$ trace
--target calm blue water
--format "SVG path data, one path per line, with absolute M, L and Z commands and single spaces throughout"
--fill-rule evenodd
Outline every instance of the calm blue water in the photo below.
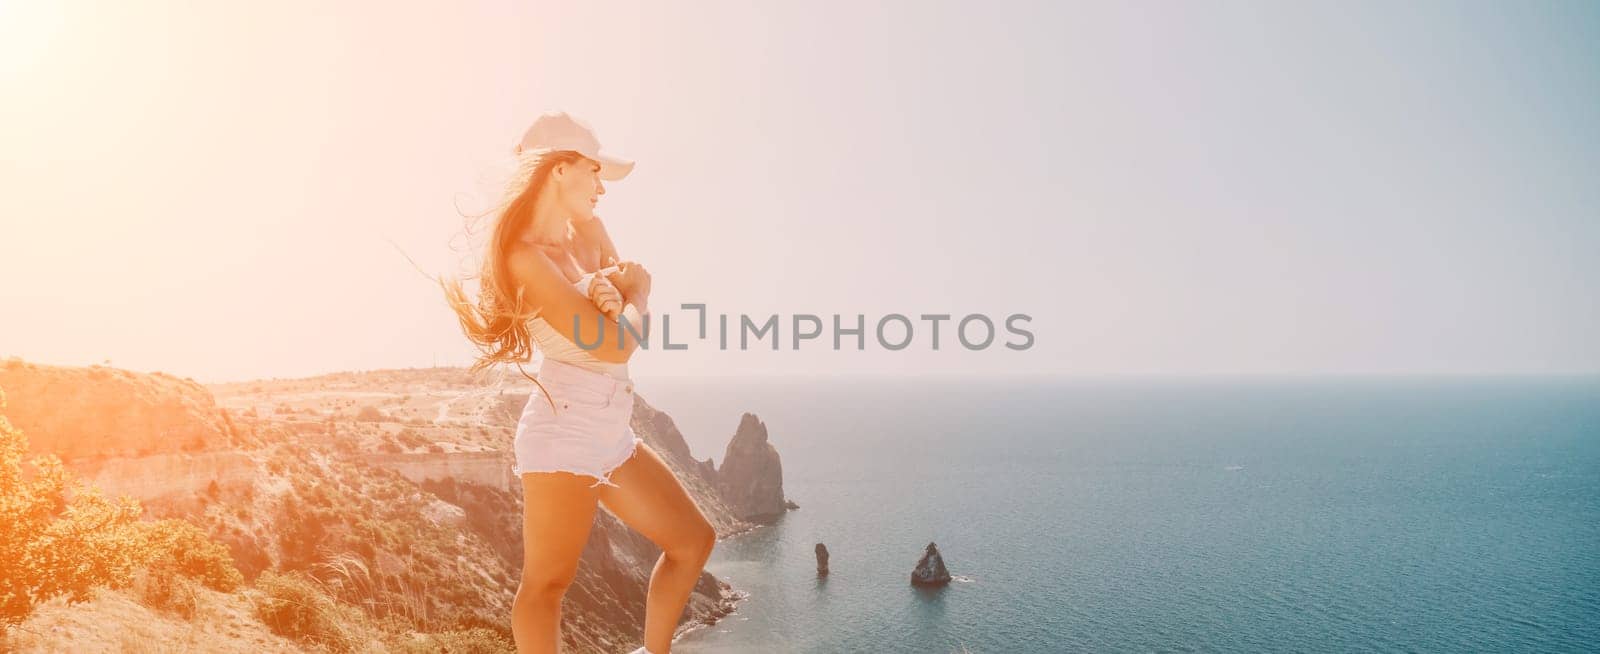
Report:
M 684 654 L 741 652 L 1382 651 L 1600 651 L 1600 378 L 1496 379 L 973 382 L 898 380 L 843 382 L 642 382 L 643 397 L 676 416 L 697 457 L 719 460 L 743 409 L 762 416 L 783 459 L 787 495 L 802 506 L 774 527 L 720 544 L 708 568 L 752 595 L 734 616 L 675 645 Z M 953 574 L 969 579 L 932 592 L 911 588 L 908 575 L 927 542 L 937 542 Z M 813 547 L 819 541 L 830 548 L 832 574 L 823 582 L 815 577 Z

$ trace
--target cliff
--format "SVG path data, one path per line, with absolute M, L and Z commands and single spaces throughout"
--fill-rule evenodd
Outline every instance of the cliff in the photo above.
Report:
M 210 391 L 193 381 L 159 373 L 145 374 L 107 367 L 59 367 L 9 360 L 0 366 L 0 386 L 8 395 L 7 419 L 29 437 L 30 454 L 53 453 L 86 481 L 113 495 L 129 495 L 141 500 L 195 493 L 214 485 L 235 488 L 252 484 L 256 463 L 239 448 L 258 437 L 256 425 L 241 426 L 224 410 L 218 407 Z
M 36 453 L 49 452 L 66 461 L 87 457 L 138 457 L 148 455 L 228 449 L 238 444 L 231 425 L 207 389 L 190 379 L 181 379 L 162 373 L 144 374 L 106 367 L 63 367 L 32 364 L 12 359 L 0 365 L 0 386 L 6 389 L 12 405 L 7 414 L 12 424 L 30 436 L 31 450 Z
M 219 452 L 154 454 L 142 457 L 80 457 L 69 465 L 80 478 L 112 495 L 129 495 L 144 501 L 204 491 L 214 483 L 221 489 L 234 489 L 252 486 L 256 472 L 256 462 L 244 452 Z
M 486 451 L 479 452 L 423 453 L 365 453 L 360 456 L 361 460 L 368 464 L 393 470 L 414 483 L 420 484 L 426 481 L 450 479 L 495 488 L 513 490 L 518 486 L 512 471 L 512 460 L 509 452 Z
M 783 494 L 781 462 L 777 450 L 769 441 L 767 427 L 754 415 L 746 412 L 727 448 L 721 466 L 717 471 L 717 484 L 721 495 L 728 503 L 735 516 L 743 520 L 771 525 L 786 509 L 786 502 Z
M 331 556 L 354 555 L 386 585 L 423 584 L 431 589 L 428 614 L 509 631 L 509 605 L 521 567 L 521 490 L 511 473 L 510 443 L 526 390 L 470 397 L 482 385 L 457 369 L 378 371 L 204 386 L 160 373 L 144 374 L 102 367 L 76 368 L 10 362 L 0 367 L 0 386 L 12 398 L 6 414 L 27 433 L 34 452 L 55 452 L 76 473 L 111 494 L 130 494 L 145 501 L 148 518 L 179 517 L 199 524 L 227 547 L 248 579 L 266 569 L 316 569 Z M 604 511 L 599 511 L 564 612 L 563 632 L 569 649 L 587 652 L 628 651 L 638 646 L 648 577 L 661 549 Z M 722 470 L 694 458 L 672 418 L 638 397 L 632 427 L 671 467 L 722 538 L 756 526 L 744 517 L 769 510 L 774 490 L 781 508 L 781 471 L 762 425 L 757 436 L 741 426 Z M 714 622 L 731 611 L 742 594 L 706 572 L 692 594 L 681 626 Z

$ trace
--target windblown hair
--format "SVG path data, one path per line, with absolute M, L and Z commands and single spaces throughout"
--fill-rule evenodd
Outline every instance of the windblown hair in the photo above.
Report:
M 499 363 L 525 363 L 531 360 L 534 346 L 527 322 L 538 314 L 537 308 L 530 308 L 522 287 L 509 272 L 507 257 L 516 241 L 530 230 L 537 199 L 556 164 L 577 162 L 583 157 L 574 151 L 524 151 L 518 155 L 518 165 L 512 176 L 501 204 L 497 209 L 481 272 L 479 295 L 475 304 L 468 296 L 459 279 L 439 279 L 447 300 L 457 316 L 463 332 L 480 352 L 469 371 L 475 373 Z M 540 233 L 555 227 L 541 225 L 533 232 Z

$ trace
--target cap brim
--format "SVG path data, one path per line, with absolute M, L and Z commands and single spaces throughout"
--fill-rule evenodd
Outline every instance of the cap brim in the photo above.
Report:
M 634 166 L 634 161 L 614 156 L 604 152 L 599 152 L 594 158 L 600 165 L 599 177 L 604 180 L 611 181 L 621 180 L 629 174 Z

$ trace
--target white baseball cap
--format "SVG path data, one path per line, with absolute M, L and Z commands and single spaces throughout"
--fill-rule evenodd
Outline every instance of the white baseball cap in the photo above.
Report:
M 527 130 L 518 144 L 512 150 L 517 154 L 530 150 L 568 150 L 575 151 L 599 163 L 601 168 L 598 175 L 602 179 L 612 181 L 620 180 L 631 172 L 635 161 L 615 156 L 601 150 L 598 139 L 587 123 L 566 113 L 552 111 L 540 115 Z

